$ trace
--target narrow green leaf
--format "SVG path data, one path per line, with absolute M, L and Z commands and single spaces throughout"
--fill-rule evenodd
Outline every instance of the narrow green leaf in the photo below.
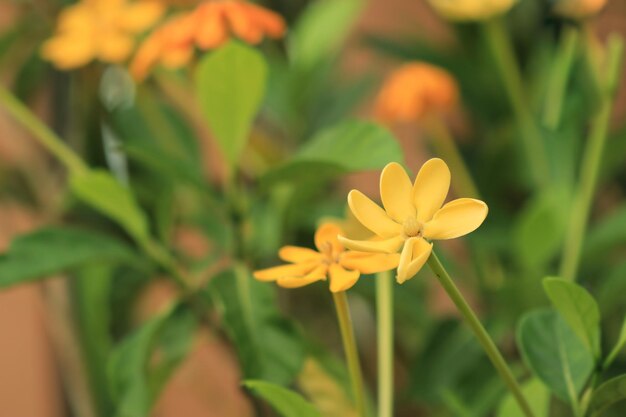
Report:
M 621 401 L 626 399 L 626 374 L 614 378 L 600 385 L 593 395 L 589 407 L 589 415 L 592 417 L 600 417 L 604 412 L 608 411 L 611 406 Z
M 550 277 L 543 280 L 543 285 L 546 292 L 552 303 L 556 309 L 562 316 L 571 328 L 579 337 L 583 342 L 587 348 L 596 358 L 600 358 L 600 314 L 598 306 L 592 295 L 584 288 L 570 281 L 559 278 Z
M 618 339 L 616 343 L 611 351 L 607 357 L 603 365 L 605 369 L 606 368 L 611 365 L 613 361 L 626 345 L 626 317 L 622 324 L 622 325 Z
M 360 0 L 319 0 L 311 4 L 299 19 L 291 32 L 288 40 L 290 56 L 297 67 L 310 69 L 323 59 L 332 55 L 345 39 L 350 30 L 352 23 L 356 21 L 364 2 Z
M 196 75 L 196 86 L 201 107 L 225 157 L 232 167 L 235 167 L 248 139 L 249 132 L 262 100 L 265 90 L 267 79 L 267 65 L 262 55 L 255 50 L 238 42 L 230 42 L 216 51 L 206 56 L 199 64 Z
M 161 389 L 174 368 L 183 359 L 191 345 L 195 327 L 195 320 L 190 312 L 181 306 L 175 306 L 164 313 L 150 320 L 125 339 L 113 350 L 108 363 L 108 377 L 111 390 L 117 406 L 115 417 L 144 417 L 148 415 Z M 158 361 L 154 361 L 153 355 L 158 350 Z
M 237 351 L 244 376 L 250 379 L 261 379 L 284 385 L 291 383 L 301 369 L 305 355 L 304 348 L 292 322 L 282 317 L 276 307 L 275 288 L 270 285 L 256 281 L 247 270 L 241 267 L 236 275 L 233 270 L 226 271 L 211 280 L 208 288 L 216 305 L 223 315 L 225 328 Z
M 522 392 L 525 398 L 529 399 L 529 404 L 535 417 L 548 417 L 550 401 L 550 392 L 540 380 L 536 379 L 532 379 L 522 385 Z M 508 393 L 500 405 L 498 409 L 497 417 L 524 417 L 526 416 L 519 406 L 516 400 L 512 394 Z
M 578 395 L 586 383 L 594 368 L 594 358 L 579 338 L 570 328 L 560 315 L 555 310 L 536 310 L 525 315 L 519 323 L 517 334 L 518 343 L 526 363 L 541 380 L 559 397 L 576 408 L 578 404 Z
M 247 380 L 242 383 L 257 396 L 265 400 L 283 417 L 321 417 L 320 412 L 310 403 L 304 399 L 301 395 L 275 384 L 259 380 Z
M 63 228 L 46 228 L 37 230 L 31 234 L 21 236 L 14 240 L 6 253 L 0 255 L 0 288 L 47 277 L 54 274 L 72 269 L 87 264 L 97 262 L 125 262 L 130 263 L 135 261 L 135 252 L 125 244 L 111 237 L 95 232 L 81 229 Z
M 145 240 L 148 235 L 148 227 L 146 218 L 129 189 L 123 185 L 107 172 L 102 170 L 90 170 L 83 173 L 73 175 L 70 179 L 70 186 L 76 197 L 99 212 L 115 221 L 137 240 Z
M 263 180 L 268 182 L 279 181 L 293 181 L 310 176 L 310 172 L 315 172 L 317 176 L 326 176 L 330 177 L 346 173 L 367 170 L 381 169 L 388 163 L 394 161 L 401 162 L 405 159 L 402 150 L 398 142 L 388 130 L 372 122 L 352 120 L 344 122 L 322 131 L 303 146 L 295 156 L 285 164 L 267 173 Z

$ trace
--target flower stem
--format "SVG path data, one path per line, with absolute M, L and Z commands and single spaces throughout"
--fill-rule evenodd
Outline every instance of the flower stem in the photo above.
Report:
M 357 348 L 353 330 L 353 326 L 346 294 L 344 291 L 333 293 L 333 298 L 337 314 L 343 345 L 348 367 L 353 393 L 353 399 L 355 403 L 359 417 L 366 417 L 366 411 L 364 386 Z
M 17 121 L 27 130 L 28 130 L 39 143 L 63 163 L 71 174 L 76 174 L 86 171 L 87 167 L 74 151 L 67 146 L 64 142 L 20 101 L 4 87 L 0 86 L 0 105 Z
M 581 164 L 579 186 L 573 204 L 563 250 L 560 269 L 560 276 L 566 279 L 575 280 L 579 266 L 583 240 L 594 195 L 609 127 L 610 118 L 613 106 L 613 99 L 616 91 L 619 78 L 624 45 L 622 37 L 612 36 L 608 42 L 608 49 L 606 73 L 602 77 L 600 73 L 596 78 L 605 80 L 600 108 L 594 117 Z
M 478 190 L 460 153 L 455 141 L 447 127 L 440 117 L 434 116 L 428 120 L 427 125 L 436 149 L 439 154 L 449 165 L 454 174 L 452 177 L 456 191 L 473 198 L 480 198 Z
M 378 417 L 393 417 L 393 359 L 394 355 L 393 348 L 393 277 L 390 271 L 377 273 L 376 281 L 377 324 L 378 366 Z
M 549 84 L 544 108 L 543 121 L 546 126 L 551 129 L 556 129 L 560 122 L 564 98 L 573 62 L 577 52 L 579 43 L 579 29 L 570 25 L 566 25 L 563 29 L 554 64 L 549 77 Z
M 429 266 L 450 298 L 454 303 L 461 314 L 473 332 L 489 358 L 501 377 L 516 400 L 520 408 L 526 417 L 535 417 L 527 401 L 523 395 L 519 385 L 499 350 L 457 287 L 436 255 L 433 250 L 427 262 Z
M 510 102 L 515 118 L 520 130 L 522 142 L 533 180 L 537 187 L 543 188 L 549 182 L 549 165 L 545 147 L 542 142 L 541 133 L 532 115 L 525 92 L 523 82 L 510 40 L 501 20 L 497 18 L 483 22 L 482 26 L 489 48 L 490 48 Z

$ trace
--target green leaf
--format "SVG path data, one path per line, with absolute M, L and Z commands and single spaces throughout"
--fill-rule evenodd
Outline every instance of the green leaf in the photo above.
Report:
M 592 417 L 598 417 L 608 410 L 613 405 L 621 401 L 626 399 L 626 374 L 614 378 L 600 385 L 593 395 L 589 407 L 589 415 Z
M 115 221 L 137 240 L 145 240 L 148 236 L 148 227 L 146 218 L 129 189 L 122 184 L 106 171 L 100 170 L 90 170 L 83 173 L 73 175 L 70 179 L 70 186 L 76 197 L 102 214 Z
M 267 66 L 263 57 L 259 52 L 238 42 L 231 42 L 205 57 L 198 66 L 196 77 L 196 85 L 201 107 L 224 155 L 231 167 L 235 167 L 248 139 L 249 132 L 262 100 L 265 90 L 267 79 Z
M 21 236 L 14 240 L 6 253 L 0 255 L 0 288 L 43 278 L 87 264 L 97 262 L 134 262 L 136 255 L 133 250 L 123 243 L 106 235 L 87 230 L 64 228 L 46 228 L 37 230 L 31 234 Z
M 388 163 L 394 161 L 403 162 L 404 155 L 398 142 L 388 130 L 374 123 L 354 120 L 344 122 L 322 131 L 302 147 L 296 155 L 285 164 L 267 173 L 263 179 L 268 182 L 279 181 L 292 181 L 311 176 L 312 171 L 317 176 L 333 176 L 357 171 L 381 169 Z
M 282 385 L 287 385 L 292 382 L 302 366 L 304 359 L 304 348 L 292 322 L 282 317 L 276 307 L 275 288 L 270 284 L 256 281 L 244 267 L 238 266 L 235 271 L 231 270 L 222 273 L 211 280 L 208 288 L 216 306 L 223 316 L 225 329 L 235 345 L 245 378 L 266 380 Z
M 575 406 L 577 405 L 577 397 L 594 369 L 594 358 L 579 338 L 556 311 L 550 310 L 536 310 L 525 315 L 519 323 L 517 334 L 518 343 L 526 363 L 533 371 L 557 396 Z
M 598 306 L 592 295 L 584 288 L 570 281 L 563 279 L 550 277 L 543 280 L 543 285 L 546 292 L 552 303 L 571 328 L 585 344 L 587 348 L 596 358 L 600 358 L 600 314 Z
M 550 392 L 540 380 L 536 379 L 532 379 L 522 385 L 522 392 L 525 398 L 529 399 L 529 404 L 535 417 L 548 417 L 550 401 Z M 519 406 L 513 395 L 508 393 L 498 409 L 497 417 L 524 417 L 526 416 Z
M 592 226 L 585 240 L 585 245 L 583 253 L 586 257 L 594 257 L 596 254 L 610 250 L 618 245 L 626 243 L 626 205 L 622 205 L 605 218 L 604 218 L 596 225 Z
M 514 250 L 521 264 L 533 267 L 539 267 L 551 260 L 560 249 L 566 225 L 566 218 L 562 215 L 568 200 L 564 192 L 553 191 L 539 195 L 530 201 L 524 208 L 515 226 L 513 238 Z
M 318 0 L 310 5 L 300 18 L 291 32 L 288 40 L 290 56 L 297 67 L 306 68 L 313 68 L 321 60 L 333 54 L 345 39 L 350 30 L 352 23 L 357 19 L 364 2 L 360 0 Z
M 183 359 L 190 347 L 195 328 L 195 321 L 191 313 L 180 306 L 175 306 L 164 313 L 150 320 L 121 342 L 113 351 L 109 359 L 108 368 L 108 376 L 112 394 L 117 403 L 116 417 L 143 417 L 150 414 L 151 409 L 162 387 L 176 365 Z M 154 357 L 158 357 L 159 361 L 153 361 Z M 157 351 L 160 355 L 154 355 Z M 172 338 L 173 333 L 176 337 Z
M 242 383 L 257 396 L 265 400 L 283 417 L 321 417 L 320 412 L 315 409 L 313 405 L 305 400 L 301 395 L 275 384 L 259 380 L 247 380 Z

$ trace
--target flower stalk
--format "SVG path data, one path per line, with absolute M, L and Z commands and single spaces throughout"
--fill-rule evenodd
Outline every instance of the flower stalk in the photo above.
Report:
M 378 417 L 393 417 L 393 391 L 394 387 L 393 378 L 393 360 L 394 356 L 393 347 L 393 277 L 390 271 L 377 273 L 376 280 L 377 325 L 378 367 Z
M 608 133 L 610 118 L 613 106 L 613 100 L 619 79 L 624 45 L 623 39 L 618 36 L 613 36 L 608 40 L 606 73 L 603 78 L 600 73 L 596 78 L 605 80 L 600 108 L 592 121 L 592 126 L 587 139 L 580 172 L 579 186 L 573 204 L 568 228 L 563 249 L 560 271 L 560 276 L 575 281 L 579 265 L 584 236 L 586 229 L 593 199 Z
M 433 250 L 427 262 L 432 271 L 469 326 L 481 345 L 502 379 L 505 383 L 517 402 L 521 410 L 526 417 L 535 417 L 526 399 L 522 393 L 521 388 L 505 360 L 492 339 L 449 275 L 437 256 Z
M 513 52 L 511 43 L 501 19 L 496 18 L 485 21 L 481 24 L 486 40 L 494 58 L 496 65 L 501 77 L 513 111 L 515 118 L 520 130 L 522 142 L 533 181 L 537 187 L 544 188 L 549 181 L 549 164 L 545 148 L 542 142 L 541 134 L 530 110 L 528 100 L 524 92 L 524 85 L 517 61 Z
M 353 395 L 353 400 L 356 406 L 358 417 L 366 417 L 366 408 L 364 386 L 358 352 L 353 329 L 353 325 L 349 309 L 347 297 L 345 291 L 341 291 L 333 293 L 333 298 L 336 310 L 339 325 L 351 383 Z

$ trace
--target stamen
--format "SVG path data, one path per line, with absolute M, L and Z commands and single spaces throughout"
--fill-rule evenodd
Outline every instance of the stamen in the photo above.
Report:
M 403 232 L 406 237 L 412 237 L 421 236 L 423 229 L 423 225 L 419 222 L 414 217 L 410 217 L 405 220 L 403 227 Z

